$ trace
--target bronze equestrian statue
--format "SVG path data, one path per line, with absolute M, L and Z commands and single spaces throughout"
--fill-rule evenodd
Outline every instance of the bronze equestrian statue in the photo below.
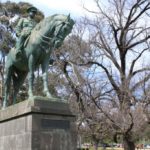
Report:
M 74 22 L 70 17 L 70 15 L 66 16 L 67 15 L 60 15 L 56 14 L 42 20 L 42 21 L 35 26 L 31 32 L 30 36 L 28 37 L 24 43 L 23 47 L 21 50 L 21 54 L 20 59 L 16 59 L 16 52 L 15 48 L 12 48 L 9 53 L 7 57 L 7 59 L 5 67 L 5 94 L 3 103 L 3 107 L 4 109 L 8 105 L 8 101 L 10 92 L 10 88 L 11 80 L 13 80 L 13 86 L 14 90 L 13 97 L 13 104 L 17 103 L 16 102 L 16 97 L 20 87 L 23 83 L 28 73 L 29 73 L 29 77 L 28 81 L 29 83 L 29 87 L 28 91 L 29 99 L 34 97 L 33 96 L 33 86 L 34 72 L 36 68 L 40 65 L 41 65 L 42 71 L 43 84 L 44 88 L 43 91 L 46 96 L 47 97 L 51 98 L 52 96 L 48 88 L 48 73 L 49 59 L 52 52 L 52 51 L 61 46 L 61 45 L 65 38 L 71 31 L 73 27 L 74 23 Z

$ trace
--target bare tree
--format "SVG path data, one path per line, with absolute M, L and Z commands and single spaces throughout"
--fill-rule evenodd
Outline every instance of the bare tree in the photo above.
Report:
M 102 5 L 101 0 L 94 0 L 97 7 L 97 11 L 90 10 L 86 8 L 93 15 L 92 19 L 86 18 L 82 20 L 82 25 L 78 28 L 78 32 L 74 31 L 75 36 L 72 36 L 72 41 L 71 39 L 66 47 L 62 47 L 68 52 L 61 56 L 61 68 L 64 73 L 67 80 L 76 97 L 78 103 L 82 112 L 86 116 L 87 108 L 95 104 L 100 113 L 103 113 L 108 120 L 108 124 L 113 130 L 114 140 L 117 140 L 118 135 L 122 137 L 124 148 L 126 150 L 135 150 L 135 135 L 137 135 L 149 121 L 149 78 L 150 80 L 149 53 L 150 25 L 148 21 L 150 18 L 149 14 L 150 2 L 146 0 L 108 0 Z M 81 42 L 83 38 L 85 42 Z M 141 110 L 139 112 L 139 105 Z
M 121 121 L 117 122 L 116 117 L 111 121 L 115 124 L 118 134 L 122 134 L 123 138 L 124 146 L 125 150 L 135 149 L 133 137 L 133 131 L 135 124 L 134 116 L 132 110 L 138 101 L 143 102 L 143 105 L 147 103 L 145 101 L 148 94 L 148 87 L 150 76 L 149 72 L 150 70 L 148 60 L 145 56 L 149 56 L 149 51 L 150 25 L 147 21 L 149 18 L 150 2 L 146 0 L 131 0 L 133 1 L 123 0 L 120 1 L 116 0 L 110 0 L 106 2 L 108 4 L 105 7 L 101 5 L 101 1 L 95 0 L 97 7 L 97 12 L 86 9 L 90 12 L 93 13 L 94 17 L 93 21 L 87 19 L 87 23 L 92 30 L 91 35 L 90 43 L 94 48 L 96 53 L 94 54 L 99 54 L 99 58 L 95 57 L 92 61 L 88 61 L 87 64 L 93 65 L 97 65 L 100 70 L 104 72 L 103 74 L 109 82 L 114 91 L 115 98 L 118 103 L 118 114 Z M 140 63 L 144 57 L 146 62 Z M 105 110 L 104 113 L 108 114 Z M 147 90 L 147 93 L 143 92 Z

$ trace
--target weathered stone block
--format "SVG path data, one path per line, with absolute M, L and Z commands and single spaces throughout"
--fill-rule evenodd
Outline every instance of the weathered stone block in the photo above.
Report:
M 0 150 L 76 150 L 76 134 L 75 117 L 70 111 L 69 107 L 67 103 L 47 101 L 45 100 L 36 99 L 34 100 L 27 100 L 9 107 L 4 110 L 0 110 Z

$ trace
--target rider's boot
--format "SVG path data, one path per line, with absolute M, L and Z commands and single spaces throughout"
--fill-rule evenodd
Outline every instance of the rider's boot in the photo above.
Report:
M 22 50 L 22 45 L 18 44 L 16 44 L 15 53 L 15 57 L 17 60 L 21 58 L 22 54 L 21 48 Z
M 22 36 L 23 37 L 19 37 L 21 38 L 17 41 L 16 46 L 15 50 L 16 48 L 15 52 L 15 55 L 16 59 L 20 59 L 22 55 L 22 51 L 24 43 L 24 37 Z

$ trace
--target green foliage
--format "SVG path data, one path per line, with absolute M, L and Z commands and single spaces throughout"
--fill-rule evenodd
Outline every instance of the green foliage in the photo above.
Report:
M 5 36 L 3 38 L 2 42 L 0 42 L 0 48 L 3 53 L 8 53 L 11 47 L 13 47 L 15 43 L 15 40 L 12 36 L 10 32 L 4 31 L 2 32 L 5 32 Z
M 26 17 L 28 15 L 27 12 L 27 8 L 33 5 L 23 2 L 16 3 L 14 2 L 8 1 L 4 3 L 0 3 L 0 8 L 1 12 L 0 13 L 0 28 L 1 32 L 0 41 L 0 50 L 4 52 L 5 54 L 8 53 L 11 48 L 15 45 L 15 41 L 16 39 L 14 37 L 14 29 L 17 23 L 17 21 L 14 23 L 10 25 L 9 22 L 10 19 L 16 15 L 19 15 L 21 17 Z M 38 23 L 42 18 L 43 20 L 44 16 L 42 12 L 38 10 L 38 12 L 35 19 Z
M 27 12 L 27 8 L 33 5 L 30 4 L 25 2 L 14 3 L 16 2 L 14 2 L 8 1 L 4 3 L 0 3 L 0 7 L 2 11 L 7 10 L 8 15 L 13 16 L 16 14 L 21 15 L 19 16 L 26 17 L 28 15 Z M 39 9 L 36 17 L 36 21 L 38 22 L 45 17 L 44 16 L 44 15 Z

